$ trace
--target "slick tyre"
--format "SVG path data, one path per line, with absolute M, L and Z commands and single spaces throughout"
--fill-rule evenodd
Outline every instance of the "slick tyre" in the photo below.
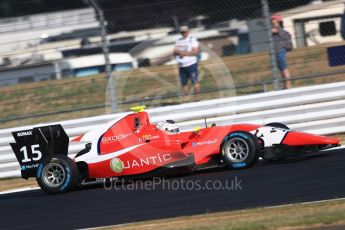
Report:
M 67 192 L 71 191 L 78 186 L 79 182 L 79 172 L 77 167 L 74 161 L 68 157 L 63 155 L 56 155 L 50 159 L 40 164 L 37 171 L 37 181 L 42 190 L 49 194 L 58 194 Z
M 254 165 L 258 161 L 260 154 L 260 148 L 257 137 L 252 134 L 248 132 L 241 131 L 237 131 L 229 134 L 225 137 L 223 143 L 221 147 L 222 158 L 224 163 L 229 167 L 233 169 L 241 169 L 248 168 Z

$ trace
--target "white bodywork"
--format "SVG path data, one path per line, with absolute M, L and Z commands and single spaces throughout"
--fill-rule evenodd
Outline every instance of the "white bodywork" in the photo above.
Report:
M 268 126 L 263 126 L 265 127 L 261 127 L 251 132 L 253 134 L 264 141 L 264 147 L 270 147 L 276 144 L 281 144 L 287 134 L 288 134 L 289 130 L 285 129 L 272 127 Z
M 98 142 L 100 137 L 109 129 L 116 123 L 124 117 L 120 117 L 118 118 L 103 125 L 102 125 L 98 128 L 90 131 L 84 134 L 80 140 L 80 142 L 91 143 L 91 149 L 88 153 L 75 158 L 76 163 L 77 162 L 82 161 L 90 163 L 92 163 L 100 160 L 98 153 Z M 113 154 L 108 154 L 111 155 Z

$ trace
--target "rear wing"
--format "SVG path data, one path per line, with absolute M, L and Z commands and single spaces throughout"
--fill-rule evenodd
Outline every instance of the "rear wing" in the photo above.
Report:
M 20 165 L 22 178 L 36 177 L 38 168 L 41 163 L 45 161 L 50 159 L 54 155 L 59 154 L 67 156 L 69 143 L 69 138 L 61 125 L 50 125 L 52 126 L 36 127 L 32 129 L 13 132 L 12 133 L 16 143 L 10 143 L 12 149 L 15 154 L 18 161 Z

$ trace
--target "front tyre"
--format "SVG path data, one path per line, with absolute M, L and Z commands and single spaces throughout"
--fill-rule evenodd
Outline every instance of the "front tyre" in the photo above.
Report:
M 224 139 L 222 146 L 221 145 L 222 158 L 225 164 L 229 167 L 235 169 L 241 169 L 250 167 L 255 164 L 258 160 L 260 155 L 260 148 L 257 137 L 252 134 L 248 132 L 241 131 L 237 131 L 227 135 Z
M 37 181 L 42 190 L 50 194 L 55 194 L 64 193 L 72 190 L 78 185 L 79 181 L 79 172 L 77 167 L 74 161 L 68 157 L 63 155 L 56 155 L 49 160 L 45 162 L 40 164 L 37 173 Z

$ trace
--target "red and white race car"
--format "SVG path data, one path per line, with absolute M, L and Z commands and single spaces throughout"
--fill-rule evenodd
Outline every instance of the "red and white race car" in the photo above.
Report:
M 268 161 L 280 160 L 291 157 L 303 155 L 338 146 L 340 141 L 333 138 L 292 131 L 282 123 L 272 123 L 264 126 L 251 124 L 237 124 L 222 126 L 211 125 L 213 126 L 190 131 L 180 132 L 178 126 L 171 120 L 150 124 L 148 112 L 143 111 L 144 107 L 134 107 L 132 113 L 101 126 L 76 138 L 71 141 L 85 142 L 85 148 L 75 155 L 74 160 L 67 156 L 70 141 L 61 125 L 55 125 L 35 128 L 12 133 L 16 141 L 11 146 L 21 166 L 21 173 L 23 178 L 36 177 L 41 188 L 48 193 L 62 193 L 70 190 L 84 183 L 97 180 L 112 180 L 116 178 L 137 178 L 159 176 L 175 173 L 188 172 L 214 167 L 226 167 L 234 169 L 243 169 L 253 166 L 260 157 Z

